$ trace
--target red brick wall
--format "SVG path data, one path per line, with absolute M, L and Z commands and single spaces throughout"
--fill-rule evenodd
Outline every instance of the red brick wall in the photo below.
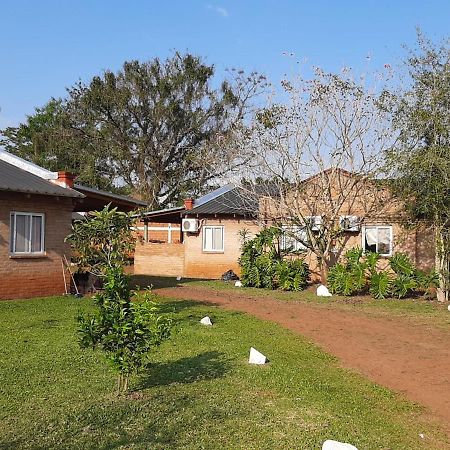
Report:
M 255 235 L 258 231 L 258 227 L 252 222 L 236 219 L 214 219 L 206 218 L 202 220 L 202 225 L 224 225 L 224 251 L 221 253 L 211 253 L 203 251 L 202 229 L 198 234 L 185 234 L 184 242 L 185 244 L 185 276 L 191 278 L 199 278 L 216 279 L 220 278 L 222 274 L 231 269 L 239 275 L 240 269 L 238 262 L 241 252 L 242 240 L 239 233 L 240 230 L 246 229 Z
M 69 257 L 69 247 L 64 242 L 64 238 L 70 233 L 72 206 L 72 199 L 12 193 L 0 192 L 0 299 L 26 298 L 40 296 L 61 295 L 64 291 L 64 284 L 61 265 L 61 258 L 64 253 Z M 10 215 L 11 211 L 32 212 L 45 214 L 45 256 L 37 258 L 12 258 L 9 253 L 10 237 Z
M 134 273 L 139 274 L 169 276 L 184 276 L 184 245 L 179 243 L 178 244 L 156 243 L 144 243 L 138 242 L 135 249 L 134 262 Z

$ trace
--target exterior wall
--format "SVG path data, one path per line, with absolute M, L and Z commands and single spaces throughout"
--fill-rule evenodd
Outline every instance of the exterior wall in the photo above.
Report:
M 177 244 L 142 242 L 138 242 L 135 249 L 134 260 L 134 273 L 139 274 L 165 276 L 184 276 L 184 269 L 185 249 L 183 244 Z
M 181 243 L 181 223 L 155 223 L 149 222 L 147 229 L 147 242 L 158 243 Z M 135 233 L 140 240 L 145 240 L 145 226 L 143 222 L 137 222 L 134 229 Z
M 249 230 L 251 233 L 256 234 L 259 228 L 252 222 L 233 218 L 225 219 L 205 218 L 201 220 L 203 225 L 224 225 L 224 251 L 215 253 L 203 252 L 202 230 L 197 234 L 185 234 L 184 242 L 185 250 L 185 272 L 184 276 L 191 278 L 200 278 L 215 279 L 220 278 L 223 273 L 231 269 L 239 275 L 240 269 L 238 262 L 241 252 L 241 238 L 238 231 L 245 229 Z
M 392 226 L 393 246 L 392 253 L 404 253 L 409 256 L 418 269 L 429 271 L 434 268 L 435 260 L 435 249 L 433 233 L 432 229 L 420 225 L 416 228 L 408 228 L 399 223 L 395 223 L 391 222 L 387 219 L 386 221 L 366 221 L 366 226 L 375 225 L 379 225 Z M 344 240 L 341 252 L 334 255 L 334 259 L 333 263 L 341 259 L 344 253 L 348 250 L 355 247 L 362 247 L 362 231 L 351 233 L 345 233 Z M 317 259 L 314 254 L 308 253 L 305 258 L 311 270 L 311 276 L 314 281 L 318 281 L 320 276 Z M 386 268 L 388 264 L 388 257 L 381 256 L 379 263 L 379 268 L 382 269 Z
M 1 192 L 0 197 L 0 299 L 26 298 L 40 296 L 61 295 L 64 291 L 64 282 L 61 263 L 61 257 L 65 254 L 69 256 L 69 246 L 63 241 L 70 232 L 72 208 L 72 199 L 47 196 L 41 196 Z M 45 217 L 45 256 L 39 257 L 23 257 L 19 258 L 10 256 L 9 252 L 10 240 L 10 214 L 13 211 L 43 213 Z
M 197 233 L 184 233 L 183 243 L 159 243 L 138 241 L 135 251 L 134 260 L 134 274 L 140 274 L 166 276 L 180 276 L 192 278 L 200 278 L 215 279 L 220 278 L 222 274 L 230 269 L 239 275 L 240 269 L 238 263 L 238 259 L 240 255 L 241 239 L 238 231 L 246 229 L 255 235 L 258 231 L 258 227 L 252 222 L 231 218 L 225 219 L 200 218 L 202 225 L 224 225 L 224 252 L 203 252 L 203 244 L 202 229 Z

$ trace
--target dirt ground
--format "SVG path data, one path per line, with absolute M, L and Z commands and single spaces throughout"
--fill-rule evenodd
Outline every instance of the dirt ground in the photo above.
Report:
M 339 358 L 343 366 L 355 369 L 373 381 L 403 394 L 412 401 L 423 405 L 428 409 L 430 419 L 437 419 L 450 436 L 450 331 L 419 324 L 403 317 L 370 317 L 362 312 L 340 311 L 335 308 L 312 305 L 298 302 L 287 302 L 265 297 L 258 298 L 246 296 L 241 292 L 215 291 L 204 287 L 180 286 L 173 288 L 154 289 L 158 294 L 166 297 L 195 300 L 212 303 L 226 309 L 245 312 L 266 320 L 270 320 L 305 336 L 325 350 Z

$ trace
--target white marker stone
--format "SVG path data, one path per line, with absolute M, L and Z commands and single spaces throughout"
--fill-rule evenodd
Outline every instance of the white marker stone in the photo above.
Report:
M 332 440 L 326 440 L 322 446 L 322 450 L 358 450 L 356 447 L 350 444 L 346 443 L 344 443 Z
M 450 304 L 448 307 L 448 311 L 450 311 Z
M 242 287 L 242 282 L 238 280 L 239 281 L 236 281 L 234 286 L 237 287 Z
M 252 346 L 250 349 L 249 362 L 250 364 L 254 364 L 261 365 L 266 364 L 267 360 L 266 356 L 261 353 L 254 348 Z
M 212 322 L 209 316 L 206 316 L 200 320 L 201 325 L 212 326 Z
M 179 281 L 183 278 L 181 276 L 177 276 L 176 279 L 178 281 Z
M 332 295 L 329 291 L 327 287 L 323 285 L 319 285 L 316 292 L 317 294 L 317 296 L 324 297 L 331 297 Z

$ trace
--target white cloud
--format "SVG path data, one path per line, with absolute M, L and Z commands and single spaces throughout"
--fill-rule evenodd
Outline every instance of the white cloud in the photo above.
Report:
M 220 6 L 208 4 L 207 6 L 208 8 L 209 9 L 214 11 L 223 17 L 226 18 L 230 15 L 229 14 L 228 10 Z

